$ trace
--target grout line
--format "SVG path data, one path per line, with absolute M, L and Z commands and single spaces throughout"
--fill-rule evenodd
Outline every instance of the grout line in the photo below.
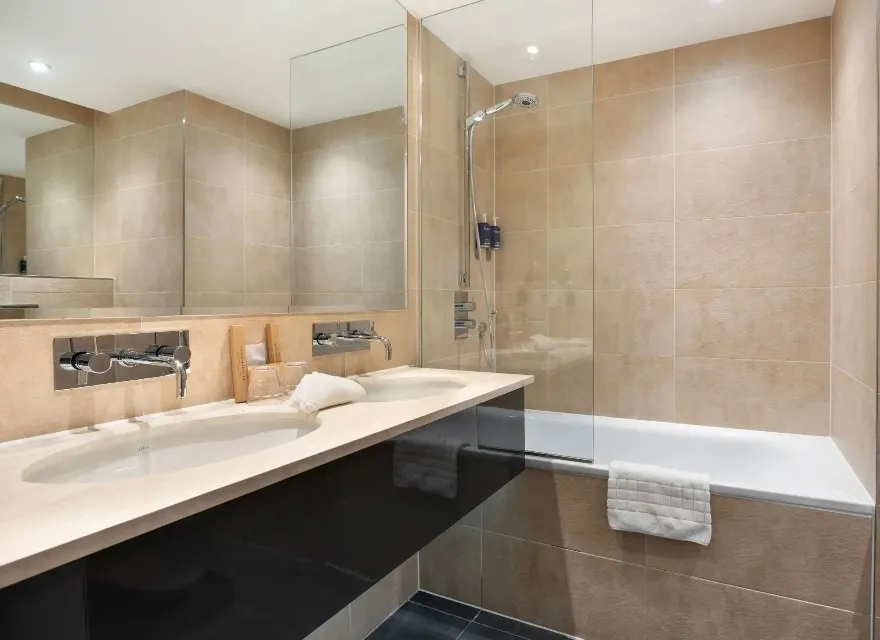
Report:
M 678 422 L 678 409 L 677 405 L 678 389 L 677 364 L 678 364 L 677 298 L 675 286 L 677 282 L 677 221 L 678 217 L 677 204 L 677 162 L 673 159 L 672 165 L 673 175 L 672 196 L 673 212 L 672 265 L 673 269 L 672 278 L 673 289 L 672 294 L 673 299 L 672 318 L 672 346 L 674 355 L 672 363 L 672 410 L 673 422 Z M 676 58 L 676 49 L 672 49 L 672 126 L 673 158 L 676 158 L 677 146 L 676 105 L 676 97 L 677 89 L 675 80 Z M 646 587 L 645 605 L 647 608 L 647 584 Z

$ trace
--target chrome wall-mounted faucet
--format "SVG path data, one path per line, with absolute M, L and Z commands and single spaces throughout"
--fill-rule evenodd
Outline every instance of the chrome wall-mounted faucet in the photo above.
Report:
M 332 355 L 349 352 L 368 351 L 371 346 L 371 342 L 379 342 L 384 345 L 386 361 L 391 361 L 393 352 L 391 341 L 387 337 L 379 335 L 375 330 L 375 323 L 371 321 L 353 321 L 351 322 L 329 323 L 317 323 L 313 325 L 313 356 Z
M 176 379 L 178 400 L 186 397 L 189 365 L 191 357 L 188 331 L 112 335 L 66 338 L 59 338 L 54 341 L 55 367 L 55 391 L 174 375 Z M 117 363 L 120 367 L 113 367 L 113 363 Z

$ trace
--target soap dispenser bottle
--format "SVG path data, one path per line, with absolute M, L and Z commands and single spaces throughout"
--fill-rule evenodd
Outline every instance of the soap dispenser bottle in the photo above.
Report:
M 487 221 L 487 214 L 482 214 L 482 222 L 478 222 L 478 230 L 480 243 L 480 247 L 488 249 L 492 247 L 492 240 L 491 227 Z
M 501 250 L 501 229 L 498 223 L 498 216 L 493 216 L 493 223 L 490 228 L 491 238 L 491 248 L 494 250 Z

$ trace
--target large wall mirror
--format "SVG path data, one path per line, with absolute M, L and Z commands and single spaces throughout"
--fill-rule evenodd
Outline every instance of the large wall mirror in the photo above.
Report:
M 283 3 L 257 3 L 243 16 L 239 2 L 198 0 L 186 3 L 95 0 L 85 8 L 50 0 L 34 0 L 18 5 L 3 20 L 15 37 L 0 42 L 0 319 L 192 314 L 265 313 L 400 309 L 406 307 L 406 138 L 407 58 L 406 11 L 394 0 L 299 0 Z

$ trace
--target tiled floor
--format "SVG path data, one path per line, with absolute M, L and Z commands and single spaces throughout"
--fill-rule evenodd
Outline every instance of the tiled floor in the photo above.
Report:
M 504 617 L 464 604 L 424 592 L 419 591 L 393 615 L 371 634 L 367 640 L 569 640 L 567 636 Z

